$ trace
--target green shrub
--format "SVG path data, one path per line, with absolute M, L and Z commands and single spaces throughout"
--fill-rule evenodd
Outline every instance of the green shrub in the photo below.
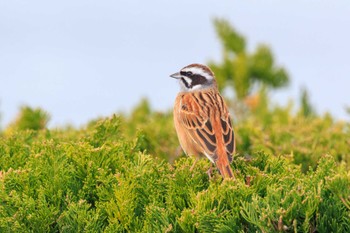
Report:
M 277 156 L 281 155 L 292 159 L 294 163 L 302 165 L 302 171 L 305 172 L 310 169 L 315 169 L 318 161 L 323 154 L 331 154 L 337 162 L 345 162 L 350 169 L 350 124 L 346 122 L 334 120 L 330 115 L 307 117 L 301 114 L 293 114 L 291 102 L 285 107 L 274 106 L 269 108 L 266 97 L 262 92 L 262 99 L 256 109 L 245 115 L 244 120 L 233 119 L 233 126 L 235 131 L 237 153 L 248 158 L 252 157 L 256 151 L 263 151 Z M 148 103 L 143 101 L 134 111 L 131 116 L 124 116 L 121 120 L 121 124 L 120 130 L 124 133 L 126 138 L 130 140 L 135 140 L 135 135 L 138 135 L 138 147 L 147 153 L 166 160 L 172 163 L 177 158 L 183 154 L 178 142 L 177 136 L 173 124 L 172 112 L 168 112 L 164 113 L 151 111 Z M 140 116 L 135 119 L 135 115 Z
M 276 232 L 280 231 L 293 232 L 350 232 L 350 175 L 345 164 L 340 164 L 333 156 L 323 155 L 313 170 L 303 173 L 299 164 L 295 165 L 291 159 L 281 156 L 274 156 L 266 152 L 257 152 L 252 149 L 248 160 L 243 154 L 236 156 L 232 166 L 236 176 L 235 180 L 223 181 L 216 170 L 210 180 L 206 173 L 210 165 L 208 160 L 200 160 L 194 169 L 189 171 L 194 159 L 183 157 L 176 159 L 172 165 L 163 159 L 151 156 L 144 150 L 148 142 L 144 141 L 142 133 L 132 140 L 124 136 L 125 120 L 114 116 L 90 124 L 86 129 L 61 131 L 57 130 L 21 131 L 0 137 L 0 232 L 262 232 Z M 154 143 L 155 138 L 149 137 L 150 143 Z M 244 137 L 255 138 L 249 134 Z
M 38 130 L 45 129 L 50 118 L 49 114 L 43 110 L 39 108 L 34 109 L 28 106 L 22 106 L 19 113 L 17 117 L 9 126 L 6 131 L 11 132 L 21 130 Z

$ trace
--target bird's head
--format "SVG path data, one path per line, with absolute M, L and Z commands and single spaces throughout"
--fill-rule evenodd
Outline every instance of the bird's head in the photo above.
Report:
M 205 89 L 212 88 L 216 88 L 216 83 L 215 79 L 214 74 L 210 69 L 210 68 L 204 65 L 198 64 L 191 64 L 181 69 L 180 72 L 175 73 L 169 76 L 171 77 L 179 80 L 180 84 L 182 90 L 188 92 Z

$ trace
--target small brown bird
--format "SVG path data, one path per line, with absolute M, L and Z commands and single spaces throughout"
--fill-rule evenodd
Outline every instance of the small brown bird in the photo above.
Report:
M 174 122 L 180 144 L 186 154 L 194 156 L 198 159 L 201 156 L 206 156 L 210 161 L 216 165 L 221 175 L 225 178 L 232 178 L 234 177 L 230 164 L 232 161 L 235 148 L 235 140 L 229 112 L 223 99 L 218 90 L 213 72 L 207 66 L 199 64 L 191 64 L 181 69 L 180 72 L 170 75 L 173 78 L 178 79 L 182 90 L 179 92 L 175 101 L 174 110 Z

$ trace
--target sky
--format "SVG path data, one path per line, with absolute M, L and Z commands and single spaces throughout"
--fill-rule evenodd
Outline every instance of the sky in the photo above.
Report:
M 179 88 L 177 83 L 168 76 L 189 63 L 205 63 L 211 60 L 220 61 L 222 49 L 213 26 L 213 18 L 226 18 L 242 34 L 247 38 L 249 52 L 253 51 L 259 43 L 269 44 L 274 54 L 277 64 L 286 67 L 292 81 L 289 87 L 273 93 L 273 100 L 283 105 L 291 99 L 297 102 L 302 87 L 308 88 L 312 103 L 319 113 L 329 112 L 339 119 L 349 120 L 350 116 L 345 112 L 344 107 L 350 105 L 350 65 L 349 61 L 350 49 L 350 4 L 347 0 L 319 1 L 314 0 L 220 1 L 206 0 L 178 1 L 111 0 L 99 1 L 85 0 L 37 1 L 14 0 L 0 2 L 0 126 L 4 127 L 15 118 L 21 106 L 41 107 L 51 114 L 50 127 L 69 125 L 82 126 L 92 119 L 122 111 L 128 112 L 144 97 L 148 98 L 153 108 L 157 110 L 166 110 L 171 109 Z

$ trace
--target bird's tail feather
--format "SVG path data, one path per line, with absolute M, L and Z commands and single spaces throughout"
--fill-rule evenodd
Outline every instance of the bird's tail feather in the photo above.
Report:
M 228 163 L 227 159 L 226 161 L 222 161 L 218 160 L 216 163 L 216 165 L 221 175 L 222 175 L 224 179 L 229 178 L 234 178 L 234 175 L 229 163 Z

